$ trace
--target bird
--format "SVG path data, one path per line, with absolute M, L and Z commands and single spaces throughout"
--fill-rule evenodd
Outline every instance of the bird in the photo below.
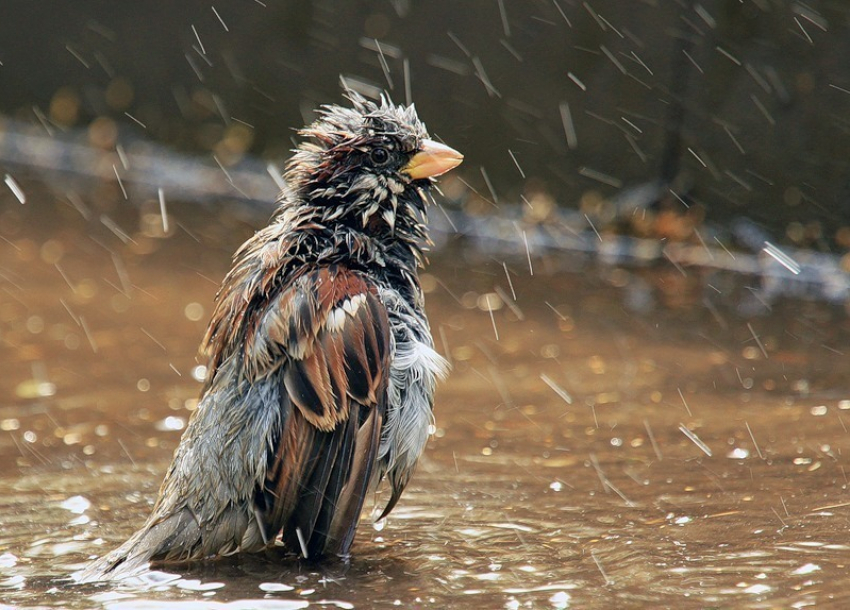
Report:
M 317 110 L 315 122 L 297 132 L 302 139 L 285 167 L 283 189 L 274 218 L 240 247 L 219 290 L 201 351 L 208 357 L 208 371 L 197 406 L 176 449 L 149 518 L 123 545 L 95 560 L 73 576 L 77 582 L 118 580 L 142 573 L 154 562 L 186 562 L 280 546 L 308 560 L 348 558 L 366 496 L 383 483 L 391 491 L 379 519 L 396 507 L 431 433 L 435 386 L 448 373 L 448 362 L 436 351 L 425 311 L 419 276 L 429 245 L 426 208 L 434 202 L 429 192 L 435 178 L 462 163 L 463 154 L 430 138 L 414 106 L 396 105 L 385 96 L 375 102 L 349 90 L 348 105 L 324 105 Z

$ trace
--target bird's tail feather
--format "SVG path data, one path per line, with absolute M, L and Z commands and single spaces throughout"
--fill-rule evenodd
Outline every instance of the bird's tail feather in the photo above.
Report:
M 310 560 L 337 555 L 347 557 L 360 516 L 379 443 L 382 417 L 374 408 L 364 410 L 365 414 L 353 415 L 342 425 L 331 433 L 318 433 L 312 440 L 312 454 L 303 471 L 299 472 L 292 489 L 296 497 L 282 529 L 282 537 L 285 545 Z
M 82 583 L 123 579 L 140 575 L 148 569 L 151 561 L 177 562 L 194 560 L 216 555 L 225 555 L 240 551 L 254 551 L 266 546 L 261 526 L 250 511 L 233 507 L 224 512 L 211 524 L 202 527 L 189 509 L 184 508 L 164 518 L 156 518 L 156 514 L 152 515 L 147 524 L 119 547 L 88 565 L 82 570 L 74 574 L 75 582 Z

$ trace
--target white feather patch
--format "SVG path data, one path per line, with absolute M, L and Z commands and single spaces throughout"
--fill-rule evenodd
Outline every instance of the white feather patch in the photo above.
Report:
M 342 307 L 345 312 L 350 316 L 354 316 L 357 311 L 362 304 L 365 303 L 366 297 L 364 294 L 359 294 L 353 296 L 342 303 Z
M 334 332 L 342 330 L 345 324 L 346 312 L 343 307 L 336 307 L 329 312 L 326 324 L 328 331 Z
M 404 350 L 398 350 L 393 363 L 394 367 L 401 369 L 410 369 L 414 376 L 421 379 L 425 374 L 429 374 L 440 379 L 445 379 L 449 371 L 449 363 L 429 345 L 419 341 L 411 341 Z
M 382 213 L 382 217 L 390 228 L 391 229 L 395 228 L 396 213 L 392 210 L 386 210 Z
M 401 194 L 405 189 L 405 185 L 400 182 L 390 178 L 387 181 L 387 185 L 391 192 L 396 195 Z

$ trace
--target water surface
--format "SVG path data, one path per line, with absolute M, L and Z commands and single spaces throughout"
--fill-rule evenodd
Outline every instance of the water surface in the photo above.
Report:
M 0 379 L 0 603 L 22 608 L 370 608 L 377 607 L 432 608 L 789 607 L 842 607 L 849 603 L 847 566 L 850 549 L 846 465 L 850 400 L 845 355 L 849 347 L 847 313 L 833 306 L 804 301 L 764 302 L 760 309 L 751 306 L 760 288 L 753 278 L 666 267 L 616 269 L 565 256 L 505 258 L 477 254 L 453 239 L 437 254 L 423 279 L 438 349 L 450 359 L 454 370 L 437 395 L 435 434 L 411 485 L 386 523 L 361 525 L 350 564 L 318 568 L 278 554 L 244 556 L 193 566 L 166 566 L 142 583 L 72 586 L 65 580 L 70 573 L 124 540 L 143 521 L 196 399 L 205 370 L 196 353 L 216 290 L 236 246 L 254 229 L 225 210 L 174 206 L 169 236 L 163 236 L 158 206 L 135 209 L 109 192 L 93 198 L 90 222 L 59 196 L 39 192 L 24 206 L 4 195 L 0 215 L 0 323 L 4 373 Z

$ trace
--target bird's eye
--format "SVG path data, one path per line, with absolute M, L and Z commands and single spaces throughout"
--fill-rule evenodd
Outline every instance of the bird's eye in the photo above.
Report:
M 371 150 L 370 154 L 370 158 L 373 163 L 378 166 L 384 165 L 388 162 L 390 157 L 389 152 L 384 148 L 378 147 Z

